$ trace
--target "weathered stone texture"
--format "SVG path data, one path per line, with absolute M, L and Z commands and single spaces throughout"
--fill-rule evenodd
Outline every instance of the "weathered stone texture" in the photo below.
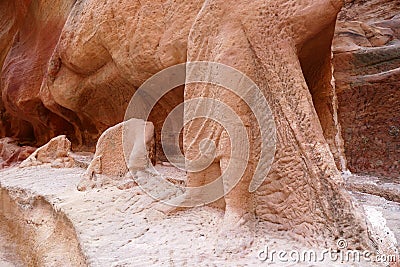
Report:
M 257 83 L 270 104 L 277 125 L 277 149 L 273 166 L 264 183 L 254 196 L 247 191 L 258 155 L 259 136 L 252 115 L 241 100 L 220 88 L 192 84 L 172 92 L 161 101 L 149 119 L 154 125 L 158 141 L 162 124 L 169 111 L 182 101 L 204 96 L 225 101 L 244 118 L 251 141 L 252 154 L 251 163 L 239 185 L 225 196 L 225 212 L 224 228 L 235 231 L 239 222 L 255 220 L 255 215 L 279 229 L 289 231 L 311 243 L 344 238 L 356 245 L 368 247 L 367 226 L 344 187 L 342 178 L 338 169 L 342 167 L 343 149 L 338 120 L 342 125 L 350 169 L 354 170 L 360 157 L 370 159 L 367 153 L 353 152 L 353 147 L 359 149 L 364 135 L 370 140 L 380 135 L 369 132 L 363 134 L 365 124 L 381 125 L 373 110 L 386 97 L 386 102 L 396 109 L 398 90 L 387 82 L 391 79 L 395 82 L 399 70 L 394 67 L 398 59 L 396 18 L 381 18 L 395 20 L 376 25 L 371 25 L 369 12 L 352 13 L 351 5 L 357 5 L 363 11 L 363 1 L 350 1 L 342 18 L 368 16 L 365 24 L 340 24 L 335 43 L 335 60 L 338 100 L 331 82 L 331 43 L 337 14 L 342 5 L 342 0 L 266 1 L 257 0 L 235 1 L 226 0 L 194 1 L 151 0 L 135 1 L 62 1 L 31 0 L 25 20 L 18 26 L 11 45 L 1 73 L 2 101 L 6 110 L 1 133 L 41 144 L 58 134 L 66 134 L 77 148 L 93 149 L 99 136 L 108 128 L 122 121 L 129 100 L 139 86 L 151 76 L 164 68 L 187 61 L 213 61 L 231 66 L 245 73 Z M 185 136 L 186 155 L 196 154 L 196 148 L 202 137 L 208 137 L 229 147 L 229 141 L 220 126 L 208 122 L 194 123 L 187 126 Z M 200 185 L 217 173 L 224 170 L 230 154 L 222 149 L 212 167 L 214 171 L 189 176 L 188 184 Z M 398 127 L 395 116 L 394 124 L 384 123 L 390 126 L 388 138 L 398 139 Z M 369 91 L 378 82 L 384 86 L 385 94 L 379 92 L 373 100 Z M 392 168 L 389 162 L 397 154 L 389 154 L 381 165 Z M 351 121 L 354 105 L 362 111 L 354 114 L 363 118 Z M 371 111 L 365 111 L 368 101 L 374 101 Z M 392 113 L 383 106 L 385 120 Z M 348 139 L 348 127 L 356 138 Z M 339 121 L 337 117 L 337 99 L 339 103 Z M 376 47 L 384 47 L 381 55 Z M 378 17 L 383 14 L 379 8 Z M 350 106 L 343 104 L 350 100 Z M 363 158 L 360 166 L 365 166 Z
M 2 65 L 1 78 L 2 103 L 0 103 L 0 108 L 3 107 L 2 116 L 1 134 L 29 141 L 41 145 L 47 142 L 51 138 L 60 134 L 70 134 L 72 127 L 67 122 L 47 109 L 44 105 L 39 95 L 41 85 L 47 69 L 47 64 L 57 42 L 61 31 L 74 1 L 56 1 L 37 0 L 33 1 L 16 1 L 1 1 L 15 7 L 12 11 L 0 19 L 5 20 L 10 24 L 14 22 L 8 34 L 1 37 L 1 42 L 8 40 L 9 50 Z
M 70 156 L 71 150 L 71 142 L 64 136 L 59 136 L 51 139 L 48 143 L 41 147 L 36 150 L 25 160 L 18 167 L 23 168 L 48 164 L 55 168 L 70 168 L 75 166 L 75 160 Z
M 77 188 L 81 191 L 91 188 L 114 183 L 114 181 L 123 180 L 126 176 L 131 177 L 129 171 L 142 170 L 148 166 L 152 160 L 155 165 L 154 136 L 154 127 L 152 123 L 137 119 L 130 119 L 107 129 L 100 137 L 96 147 L 96 151 L 94 157 L 83 176 Z
M 334 42 L 334 62 L 336 84 L 339 106 L 339 119 L 342 129 L 342 136 L 344 140 L 346 156 L 349 170 L 358 173 L 398 178 L 400 177 L 400 42 L 400 1 L 352 1 L 347 3 L 343 11 L 339 15 Z

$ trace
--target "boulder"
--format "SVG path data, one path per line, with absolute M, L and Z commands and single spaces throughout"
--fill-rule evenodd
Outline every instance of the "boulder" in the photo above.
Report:
M 94 157 L 83 176 L 81 181 L 78 186 L 78 190 L 83 191 L 89 188 L 98 187 L 115 182 L 119 182 L 127 176 L 132 176 L 129 171 L 133 172 L 138 170 L 142 170 L 148 167 L 152 160 L 155 165 L 155 158 L 154 127 L 152 123 L 137 119 L 130 119 L 107 129 L 101 136 L 96 146 L 96 151 Z
M 43 165 L 45 164 L 50 165 L 55 168 L 67 168 L 74 167 L 75 163 L 74 159 L 70 156 L 71 148 L 71 142 L 65 137 L 67 136 L 62 135 L 52 139 L 46 144 L 38 149 L 19 165 L 20 168 L 24 168 L 29 167 Z

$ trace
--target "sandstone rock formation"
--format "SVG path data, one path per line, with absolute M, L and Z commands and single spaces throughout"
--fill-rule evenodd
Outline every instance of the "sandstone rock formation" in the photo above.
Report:
M 4 139 L 0 139 L 0 169 L 16 165 L 27 158 L 35 151 L 35 147 L 23 146 L 19 146 L 17 142 L 11 138 L 2 138 Z
M 2 31 L 0 37 L 0 66 L 3 66 L 3 62 L 7 55 L 12 44 L 13 39 L 19 27 L 21 26 L 23 18 L 26 14 L 30 1 L 26 1 L 20 0 L 22 1 L 2 1 L 0 4 L 1 19 L 0 23 Z
M 1 203 L 0 208 L 0 220 L 2 229 L 5 233 L 13 238 L 9 245 L 15 250 L 14 252 L 20 260 L 17 264 L 21 266 L 89 266 L 86 257 L 82 251 L 80 242 L 75 232 L 75 227 L 61 209 L 56 209 L 53 204 L 48 202 L 46 197 L 35 195 L 30 192 L 24 192 L 19 189 L 2 187 L 0 190 Z M 5 264 L 0 260 L 1 266 L 16 266 L 14 261 Z M 46 187 L 53 188 L 51 185 Z
M 20 168 L 35 166 L 46 164 L 51 164 L 52 167 L 59 168 L 69 168 L 75 165 L 74 159 L 69 155 L 71 151 L 71 142 L 64 136 L 59 136 L 52 139 L 46 144 L 38 149 L 19 165 Z
M 22 19 L 26 14 L 29 1 L 2 1 L 0 4 L 0 9 L 1 15 L 0 24 L 2 30 L 0 34 L 0 68 L 2 68 L 5 59 L 8 53 L 13 41 L 15 35 L 18 29 L 22 23 Z M 10 126 L 11 121 L 10 114 L 6 112 L 2 97 L 0 100 L 0 137 L 12 136 Z M 0 93 L 4 90 L 0 89 Z M 0 88 L 4 87 L 1 84 Z
M 345 4 L 338 17 L 339 21 L 362 21 L 372 23 L 377 21 L 386 19 L 391 18 L 398 15 L 399 11 L 400 5 L 398 1 L 388 0 L 371 0 L 367 1 L 361 0 L 344 0 Z
M 249 184 L 259 153 L 259 131 L 248 108 L 237 96 L 214 86 L 193 84 L 185 87 L 185 99 L 190 100 L 200 95 L 225 101 L 242 117 L 251 140 L 252 160 L 240 184 L 226 195 L 224 204 L 226 212 L 224 227 L 227 234 L 236 234 L 248 226 L 249 232 L 255 216 L 270 223 L 273 229 L 286 230 L 310 243 L 345 238 L 354 246 L 369 247 L 366 224 L 345 190 L 338 168 L 343 166 L 343 151 L 336 111 L 336 94 L 331 83 L 331 44 L 337 14 L 341 6 L 341 0 L 299 1 L 196 1 L 100 1 L 94 0 L 53 2 L 32 0 L 27 12 L 27 18 L 21 25 L 15 24 L 19 35 L 11 34 L 15 38 L 2 70 L 2 97 L 6 111 L 2 116 L 2 133 L 42 143 L 57 134 L 67 134 L 77 147 L 93 147 L 101 133 L 111 126 L 122 121 L 128 101 L 139 86 L 155 73 L 169 66 L 187 61 L 203 60 L 223 63 L 242 71 L 258 84 L 271 106 L 277 125 L 277 149 L 273 166 L 265 182 L 254 195 L 248 192 Z M 189 158 L 196 156 L 202 138 L 207 137 L 221 144 L 217 158 L 208 171 L 190 175 L 188 185 L 195 186 L 202 184 L 224 170 L 229 159 L 229 139 L 219 125 L 204 120 L 194 122 L 186 127 L 185 134 L 186 153 Z M 154 123 L 158 146 L 161 126 L 167 114 L 183 100 L 183 88 L 178 88 L 159 102 L 149 120 Z M 89 176 L 97 172 L 122 173 L 126 171 L 123 160 L 97 157 L 89 169 Z M 382 45 L 388 39 L 387 32 L 378 29 L 380 35 L 358 42 Z M 107 144 L 99 141 L 99 155 L 109 157 Z M 111 136 L 118 136 L 118 126 L 110 131 Z M 376 32 L 360 24 L 359 29 Z M 38 153 L 30 160 L 36 163 Z M 341 77 L 336 76 L 339 87 Z
M 67 122 L 47 109 L 40 98 L 39 93 L 43 78 L 47 70 L 47 64 L 57 42 L 62 28 L 73 4 L 74 0 L 64 1 L 31 0 L 27 1 L 1 1 L 6 8 L 0 10 L 6 14 L 0 18 L 5 25 L 9 25 L 10 30 L 5 30 L 6 35 L 1 37 L 2 42 L 6 43 L 2 52 L 8 51 L 7 55 L 2 65 L 1 80 L 2 103 L 0 104 L 2 123 L 0 132 L 8 136 L 30 141 L 40 145 L 48 142 L 51 137 L 62 134 L 69 134 L 69 138 L 74 136 L 70 134 L 73 129 Z M 3 61 L 0 57 L 0 64 Z
M 65 133 L 76 147 L 94 150 L 97 139 L 104 130 L 121 121 L 124 108 L 137 87 L 154 73 L 166 67 L 186 60 L 187 37 L 195 16 L 203 3 L 178 3 L 164 2 L 163 7 L 169 12 L 161 16 L 153 12 L 158 4 L 152 2 L 107 4 L 97 5 L 95 1 L 78 2 L 72 1 L 51 2 L 42 0 L 1 1 L 1 25 L 3 30 L 0 37 L 2 75 L 0 109 L 0 137 L 9 136 L 38 145 L 43 145 L 52 137 Z M 399 153 L 397 136 L 398 122 L 396 106 L 398 97 L 396 87 L 398 47 L 395 43 L 399 35 L 399 5 L 397 1 L 383 0 L 348 0 L 341 12 L 334 42 L 336 77 L 338 89 L 339 119 L 335 117 L 336 101 L 331 86 L 325 81 L 331 78 L 326 75 L 327 71 L 315 72 L 302 63 L 313 59 L 313 46 L 303 50 L 299 56 L 325 136 L 340 170 L 346 166 L 340 133 L 339 121 L 342 125 L 342 133 L 346 146 L 347 167 L 354 172 L 397 177 Z M 179 88 L 161 100 L 150 119 L 155 125 L 159 157 L 163 157 L 160 142 L 160 129 L 167 113 L 183 100 L 183 88 Z M 137 26 L 138 35 L 105 37 L 111 28 L 125 33 L 125 28 Z M 59 93 L 75 86 L 65 86 L 65 81 L 71 81 L 76 72 L 81 90 L 71 89 L 71 97 Z M 155 24 L 148 28 L 141 18 L 151 16 L 165 26 L 165 31 Z M 310 65 L 320 64 L 320 69 L 329 68 L 329 50 L 318 50 L 327 59 Z M 137 25 L 119 10 L 134 14 L 141 22 Z M 371 119 L 362 118 L 353 119 L 355 109 L 357 114 L 363 114 Z M 327 77 L 312 80 L 308 78 L 322 73 Z M 120 24 L 113 20 L 113 13 L 119 13 Z M 97 70 L 102 66 L 108 65 L 101 76 Z M 152 56 L 152 61 L 142 56 L 143 51 Z M 377 97 L 373 99 L 370 93 L 366 94 L 366 90 L 373 90 Z M 146 34 L 146 43 L 138 41 Z M 106 70 L 113 74 L 103 78 Z M 93 36 L 89 43 L 84 36 Z M 92 62 L 91 69 L 86 65 Z M 99 85 L 93 90 L 93 84 Z M 66 21 L 71 12 L 71 19 Z M 114 94 L 119 91 L 119 98 Z M 353 66 L 347 66 L 351 61 Z M 322 87 L 326 89 L 313 90 Z
M 339 107 L 339 119 L 342 129 L 348 167 L 351 172 L 396 178 L 400 178 L 400 93 L 399 89 L 400 71 L 400 3 L 396 1 L 349 1 L 339 16 L 333 46 L 335 75 Z
M 278 229 L 290 231 L 309 240 L 317 240 L 322 237 L 328 239 L 343 236 L 354 244 L 368 247 L 367 227 L 359 213 L 355 209 L 347 193 L 342 186 L 342 179 L 325 138 L 318 115 L 326 113 L 324 105 L 329 104 L 332 92 L 328 90 L 332 73 L 329 66 L 330 48 L 336 16 L 341 6 L 341 1 L 296 2 L 276 1 L 272 4 L 256 1 L 232 4 L 228 1 L 210 1 L 205 4 L 197 17 L 189 37 L 188 61 L 215 61 L 229 65 L 242 71 L 257 83 L 269 102 L 275 118 L 277 130 L 277 145 L 274 164 L 265 182 L 253 197 L 248 191 L 249 185 L 257 155 L 257 129 L 243 103 L 238 105 L 240 99 L 222 89 L 201 85 L 187 85 L 185 89 L 185 100 L 209 94 L 217 98 L 213 90 L 218 90 L 218 98 L 229 105 L 248 122 L 248 134 L 254 142 L 249 150 L 254 153 L 247 170 L 241 182 L 231 191 L 225 195 L 226 209 L 225 226 L 229 232 L 238 230 L 237 226 L 252 217 L 254 210 L 259 218 L 268 221 Z M 197 146 L 203 137 L 210 138 L 218 143 L 227 142 L 222 129 L 210 121 L 192 123 L 185 131 L 185 143 L 189 156 L 198 154 Z M 190 173 L 188 179 L 189 186 L 195 186 L 204 182 L 204 177 L 213 175 L 212 170 L 194 174 Z M 215 162 L 223 172 L 230 157 L 225 149 L 217 152 L 220 156 Z M 314 109 L 313 101 L 324 101 L 319 114 Z M 323 51 L 317 55 L 312 51 Z M 331 128 L 332 123 L 326 123 Z
M 163 8 L 161 2 L 147 1 L 142 2 L 136 1 L 106 1 L 100 4 L 94 0 L 78 2 L 72 10 L 73 18 L 67 21 L 49 64 L 49 69 L 41 90 L 41 98 L 46 107 L 65 119 L 74 126 L 76 137 L 80 143 L 91 145 L 95 144 L 101 132 L 123 120 L 126 107 L 135 90 L 147 79 L 164 68 L 186 60 L 186 49 L 187 37 L 194 17 L 201 6 L 201 2 L 178 3 L 165 1 Z M 153 122 L 158 134 L 166 116 L 175 106 L 183 101 L 183 88 L 178 88 L 163 99 L 158 104 L 149 120 Z
M 87 189 L 115 182 L 119 182 L 121 187 L 123 185 L 121 181 L 125 176 L 131 176 L 130 171 L 140 170 L 144 169 L 150 164 L 151 159 L 155 165 L 154 159 L 155 159 L 154 127 L 152 123 L 137 119 L 130 119 L 114 126 L 106 130 L 101 136 L 96 146 L 96 151 L 94 157 L 82 179 L 78 186 L 78 190 L 83 191 Z M 130 143 L 124 143 L 123 134 Z M 133 183 L 132 178 L 127 181 Z

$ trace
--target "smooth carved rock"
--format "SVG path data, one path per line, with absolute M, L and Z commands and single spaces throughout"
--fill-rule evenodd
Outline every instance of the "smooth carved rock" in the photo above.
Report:
M 132 119 L 116 125 L 106 130 L 101 136 L 96 146 L 96 151 L 93 159 L 78 186 L 78 190 L 83 191 L 87 189 L 117 182 L 120 187 L 127 187 L 122 183 L 127 182 L 133 183 L 132 178 L 121 182 L 126 176 L 130 176 L 129 170 L 133 172 L 137 170 L 142 170 L 146 168 L 152 160 L 155 165 L 155 158 L 154 127 L 152 123 L 137 119 Z
M 16 33 L 18 29 L 21 25 L 26 14 L 29 3 L 29 1 L 1 1 L 0 6 L 0 27 L 2 30 L 0 34 L 0 69 L 3 67 L 4 61 L 7 56 L 12 45 L 13 40 Z M 10 115 L 6 110 L 3 100 L 4 95 L 3 93 L 0 99 L 0 137 L 13 136 L 10 132 L 11 132 L 11 121 L 12 119 Z M 0 87 L 0 93 L 4 90 L 2 84 Z M 19 136 L 13 135 L 16 137 L 21 137 Z
M 69 168 L 74 167 L 75 163 L 74 159 L 70 156 L 71 148 L 71 142 L 64 136 L 59 136 L 52 139 L 46 144 L 38 149 L 19 165 L 20 168 L 24 168 L 46 164 L 51 164 L 52 167 L 57 168 Z
M 187 37 L 193 20 L 201 6 L 201 1 L 184 2 L 160 1 L 121 1 L 117 2 L 109 0 L 101 2 L 94 0 L 78 2 L 72 9 L 73 19 L 68 20 L 61 35 L 60 40 L 50 61 L 48 73 L 41 89 L 41 98 L 45 106 L 72 124 L 76 130 L 76 137 L 81 144 L 91 145 L 96 142 L 100 134 L 108 128 L 122 121 L 129 101 L 137 88 L 155 73 L 169 66 L 186 61 Z M 168 114 L 175 106 L 183 101 L 183 88 L 177 88 L 158 103 L 149 119 L 154 123 L 158 137 L 163 122 Z
M 72 126 L 66 121 L 50 111 L 44 106 L 39 94 L 42 82 L 47 70 L 47 64 L 53 52 L 61 31 L 71 8 L 75 1 L 71 0 L 64 1 L 32 0 L 2 1 L 1 6 L 7 6 L 12 10 L 3 9 L 7 14 L 1 16 L 1 20 L 8 24 L 9 31 L 5 30 L 9 35 L 0 37 L 1 53 L 7 51 L 7 55 L 4 60 L 3 66 L 3 55 L 0 55 L 2 100 L 0 104 L 0 116 L 3 125 L 0 125 L 5 135 L 28 141 L 36 145 L 43 145 L 56 135 L 68 134 L 69 138 L 74 138 Z M 7 41 L 7 48 L 2 45 L 3 41 Z

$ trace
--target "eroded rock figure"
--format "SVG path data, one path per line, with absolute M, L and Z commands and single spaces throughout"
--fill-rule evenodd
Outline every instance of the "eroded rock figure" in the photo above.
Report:
M 51 164 L 52 167 L 59 168 L 67 168 L 74 167 L 75 163 L 74 159 L 70 156 L 71 150 L 71 142 L 64 136 L 59 136 L 52 139 L 46 144 L 38 149 L 19 165 L 20 168 L 35 166 L 46 164 Z
M 132 179 L 124 179 L 131 176 L 127 167 L 129 163 L 130 171 L 140 170 L 145 169 L 150 163 L 150 161 L 155 159 L 154 142 L 154 127 L 152 123 L 137 119 L 131 119 L 122 123 L 116 125 L 106 130 L 101 136 L 96 146 L 96 151 L 93 159 L 78 186 L 78 190 L 83 191 L 89 188 L 98 187 L 107 184 L 118 183 L 119 187 L 124 187 L 124 183 L 133 183 Z M 131 144 L 123 143 L 123 135 L 129 136 L 124 140 L 129 140 Z
M 240 99 L 228 91 L 214 86 L 196 85 L 187 85 L 185 89 L 185 100 L 201 96 L 213 97 L 230 105 L 247 122 L 248 134 L 253 141 L 250 145 L 251 156 L 250 163 L 240 183 L 231 191 L 225 195 L 225 217 L 224 226 L 228 236 L 238 230 L 238 225 L 250 225 L 255 215 L 260 219 L 268 221 L 278 229 L 290 231 L 309 240 L 345 238 L 355 246 L 369 247 L 366 222 L 354 207 L 350 197 L 343 187 L 343 181 L 337 168 L 330 148 L 324 136 L 330 128 L 322 128 L 320 119 L 327 115 L 326 107 L 314 106 L 313 100 L 329 99 L 331 70 L 330 65 L 330 49 L 336 17 L 343 1 L 244 1 L 232 3 L 228 1 L 207 1 L 195 21 L 189 37 L 188 52 L 188 61 L 212 61 L 226 64 L 243 72 L 257 83 L 267 99 L 275 117 L 277 132 L 277 144 L 274 164 L 265 182 L 253 196 L 248 190 L 259 151 L 257 126 L 249 111 Z M 187 157 L 194 158 L 199 155 L 199 144 L 204 137 L 213 140 L 219 145 L 217 152 L 218 157 L 213 166 L 203 172 L 189 173 L 188 186 L 195 187 L 213 179 L 218 172 L 215 168 L 223 172 L 229 161 L 229 138 L 217 123 L 210 121 L 194 120 L 185 130 L 185 148 Z M 210 118 L 215 110 L 210 110 Z
M 252 162 L 240 184 L 225 196 L 226 210 L 225 228 L 229 234 L 239 224 L 250 225 L 255 215 L 275 225 L 278 229 L 291 231 L 310 240 L 345 237 L 357 244 L 367 245 L 366 224 L 355 210 L 349 196 L 341 186 L 342 180 L 327 142 L 334 143 L 335 130 L 331 106 L 333 94 L 331 84 L 330 48 L 336 16 L 341 6 L 341 1 L 326 1 L 276 1 L 272 3 L 261 1 L 243 1 L 239 3 L 227 1 L 206 1 L 198 15 L 201 4 L 145 1 L 140 3 L 123 1 L 117 3 L 106 1 L 99 5 L 97 1 L 85 1 L 74 7 L 75 16 L 65 26 L 59 43 L 51 60 L 49 75 L 41 90 L 42 99 L 47 107 L 79 127 L 79 123 L 90 122 L 99 125 L 113 123 L 112 119 L 122 114 L 132 86 L 138 87 L 152 74 L 166 67 L 186 60 L 186 46 L 189 61 L 203 60 L 220 62 L 236 68 L 249 76 L 261 87 L 272 109 L 277 122 L 278 142 L 275 162 L 267 180 L 254 196 L 247 191 L 254 167 Z M 185 129 L 186 157 L 196 157 L 197 146 L 203 137 L 209 137 L 221 144 L 225 143 L 219 151 L 219 157 L 209 169 L 203 172 L 189 175 L 188 186 L 198 186 L 211 179 L 223 169 L 228 160 L 229 143 L 221 128 L 210 122 L 194 122 Z M 185 88 L 185 99 L 201 96 L 211 97 L 230 103 L 241 103 L 240 99 L 222 89 L 191 84 Z M 243 104 L 233 108 L 247 121 L 249 134 L 252 138 L 251 149 L 254 162 L 257 156 L 257 131 L 248 110 Z M 78 114 L 78 118 L 69 115 L 71 110 Z M 123 35 L 110 35 L 111 30 Z M 112 93 L 112 97 L 107 97 L 106 92 Z M 335 145 L 331 145 L 332 151 L 336 151 Z
M 202 96 L 217 99 L 229 104 L 243 119 L 250 137 L 251 161 L 240 183 L 218 203 L 225 208 L 224 235 L 244 235 L 242 246 L 250 244 L 255 217 L 270 223 L 272 229 L 285 230 L 312 243 L 322 243 L 345 237 L 351 246 L 369 247 L 366 222 L 354 206 L 344 187 L 339 171 L 341 146 L 336 139 L 339 132 L 335 120 L 334 90 L 331 84 L 331 43 L 337 14 L 342 4 L 342 0 L 266 1 L 223 1 L 219 0 L 203 1 L 110 1 L 89 0 L 76 2 L 51 57 L 39 96 L 45 108 L 72 125 L 77 142 L 90 144 L 107 128 L 121 121 L 130 97 L 145 80 L 166 67 L 187 61 L 215 61 L 234 67 L 247 75 L 259 85 L 271 108 L 277 125 L 277 147 L 274 164 L 264 183 L 255 194 L 250 194 L 248 189 L 259 151 L 259 133 L 247 106 L 236 96 L 223 89 L 208 85 L 188 85 L 185 89 L 185 100 Z M 198 186 L 212 180 L 224 170 L 229 159 L 229 138 L 220 126 L 210 121 L 195 120 L 185 128 L 185 152 L 188 159 L 198 156 L 198 144 L 206 137 L 217 142 L 217 157 L 211 166 L 202 172 L 189 174 L 188 186 Z M 152 118 L 157 132 L 162 124 L 165 111 L 171 110 L 181 95 L 173 93 L 163 106 L 165 110 Z M 101 166 L 99 158 L 93 164 L 91 174 Z M 220 190 L 224 191 L 224 184 L 220 184 Z M 210 115 L 216 110 L 209 109 Z
M 108 128 L 122 121 L 129 101 L 137 88 L 155 73 L 169 66 L 186 61 L 187 36 L 194 18 L 201 6 L 201 1 L 184 2 L 166 1 L 121 1 L 117 2 L 109 0 L 102 2 L 95 0 L 77 2 L 72 11 L 73 16 L 67 21 L 49 64 L 48 74 L 40 91 L 41 99 L 47 108 L 65 119 L 73 125 L 79 142 L 89 145 L 96 142 L 100 134 Z M 155 112 L 148 119 L 154 123 L 157 133 L 161 128 L 164 120 L 170 110 L 183 101 L 183 88 L 178 88 L 165 97 L 155 108 Z

